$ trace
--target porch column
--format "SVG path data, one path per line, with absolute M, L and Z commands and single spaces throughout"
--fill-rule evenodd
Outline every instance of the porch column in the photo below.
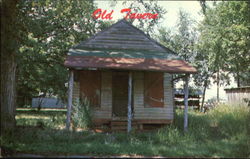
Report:
M 185 79 L 184 77 L 185 82 L 184 91 L 184 107 L 185 105 L 184 114 L 184 132 L 187 132 L 188 128 L 188 93 L 189 95 L 188 88 L 188 84 L 189 74 L 186 74 Z
M 67 130 L 70 130 L 71 117 L 72 101 L 73 89 L 74 75 L 73 70 L 70 69 L 70 73 L 68 85 L 68 97 L 67 112 L 66 127 Z
M 131 130 L 131 127 L 132 123 L 131 125 L 132 121 L 131 122 L 132 118 L 132 72 L 129 72 L 128 87 L 128 117 L 127 130 L 128 134 Z

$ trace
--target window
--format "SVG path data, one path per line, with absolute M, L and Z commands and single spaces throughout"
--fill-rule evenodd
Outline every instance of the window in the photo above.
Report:
M 101 97 L 101 73 L 100 71 L 86 70 L 85 70 L 80 72 L 80 95 L 81 97 L 85 97 L 89 100 L 90 104 L 90 106 L 96 107 L 100 107 Z
M 145 72 L 144 75 L 144 103 L 145 107 L 164 107 L 164 96 L 163 77 L 163 73 L 159 72 Z

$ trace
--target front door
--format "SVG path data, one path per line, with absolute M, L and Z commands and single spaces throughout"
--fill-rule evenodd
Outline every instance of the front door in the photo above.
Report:
M 113 114 L 112 112 L 113 117 L 125 117 L 127 116 L 128 108 L 127 110 L 128 102 L 128 72 L 122 71 L 114 71 L 112 77 L 112 108 Z

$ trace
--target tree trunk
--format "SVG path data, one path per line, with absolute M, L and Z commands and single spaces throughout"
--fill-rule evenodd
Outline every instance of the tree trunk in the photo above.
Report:
M 184 103 L 185 107 L 184 112 L 184 132 L 187 132 L 188 130 L 188 81 L 189 77 L 187 76 L 189 76 L 188 74 L 185 78 L 184 94 Z
M 5 57 L 1 56 L 1 129 L 1 130 L 10 129 L 14 128 L 15 124 L 15 115 L 16 89 L 16 84 L 15 86 L 16 78 L 15 80 L 16 67 L 15 56 L 13 55 L 9 56 L 8 57 L 9 60 L 3 61 L 2 60 Z
M 219 96 L 220 80 L 220 76 L 219 71 L 218 69 L 217 76 L 217 102 L 219 102 L 220 101 Z
M 201 111 L 203 110 L 204 106 L 205 97 L 207 86 L 207 84 L 208 76 L 205 80 L 204 84 L 204 88 L 202 98 Z
M 237 74 L 237 87 L 240 87 L 240 76 L 238 71 Z
M 40 111 L 42 107 L 43 100 L 46 96 L 46 93 L 44 93 L 38 97 L 38 105 L 37 110 Z
M 127 132 L 129 133 L 131 131 L 132 119 L 132 72 L 129 72 L 128 88 L 128 119 Z
M 73 89 L 74 75 L 73 70 L 70 70 L 70 73 L 68 87 L 68 99 L 67 112 L 66 127 L 67 130 L 70 130 L 71 116 L 72 103 Z
M 8 130 L 12 131 L 15 126 L 15 119 L 16 97 L 16 53 L 18 49 L 17 40 L 17 35 L 18 36 L 16 27 L 15 23 L 16 23 L 17 6 L 16 8 L 17 1 L 11 0 L 1 1 L 1 133 L 5 133 L 7 129 Z

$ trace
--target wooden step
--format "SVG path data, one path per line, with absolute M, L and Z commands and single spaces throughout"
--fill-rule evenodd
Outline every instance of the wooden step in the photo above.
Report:
M 117 122 L 113 122 L 112 120 L 111 125 L 111 126 L 118 125 L 127 125 L 127 122 L 119 122 L 121 121 Z M 131 125 L 137 125 L 137 123 L 136 122 L 132 122 Z
M 118 126 L 110 128 L 113 130 L 127 130 L 127 127 L 119 127 L 121 126 L 117 127 Z
M 120 128 L 123 129 L 121 128 L 127 129 L 127 125 L 117 125 L 110 127 L 113 128 Z M 139 126 L 135 125 L 132 125 L 132 128 L 137 128 Z
M 112 121 L 111 124 L 111 130 L 114 131 L 126 131 L 127 129 L 127 121 Z M 139 128 L 137 123 L 136 122 L 132 122 L 131 125 L 133 129 L 138 129 Z

